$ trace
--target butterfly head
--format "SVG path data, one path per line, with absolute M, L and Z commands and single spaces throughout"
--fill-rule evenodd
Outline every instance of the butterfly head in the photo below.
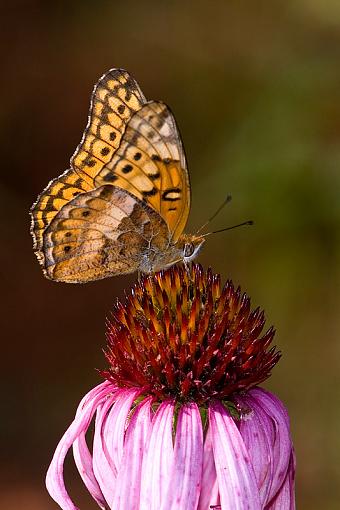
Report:
M 178 248 L 181 250 L 182 256 L 182 260 L 185 262 L 190 262 L 196 257 L 198 253 L 205 241 L 205 237 L 201 236 L 184 234 L 179 239 L 177 243 Z

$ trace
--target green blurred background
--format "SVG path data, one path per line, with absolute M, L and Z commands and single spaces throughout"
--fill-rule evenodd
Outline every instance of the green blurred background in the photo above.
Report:
M 0 509 L 50 510 L 57 508 L 44 489 L 44 476 L 55 447 L 83 394 L 100 380 L 94 368 L 105 366 L 103 355 L 105 319 L 116 297 L 132 284 L 134 277 L 115 278 L 80 286 L 53 283 L 44 279 L 34 256 L 29 231 L 28 208 L 47 182 L 64 171 L 85 127 L 91 89 L 101 74 L 111 67 L 124 67 L 134 75 L 148 98 L 165 100 L 175 113 L 184 140 L 191 176 L 193 201 L 188 232 L 202 224 L 229 192 L 234 199 L 213 224 L 217 228 L 252 218 L 256 226 L 211 236 L 198 260 L 231 278 L 252 296 L 252 304 L 264 307 L 269 325 L 277 327 L 276 342 L 284 355 L 265 386 L 275 392 L 288 407 L 297 454 L 297 501 L 299 510 L 338 509 L 340 504 L 340 360 L 339 316 L 340 208 L 340 2 L 335 0 L 179 1 L 84 2 L 6 2 L 0 8 L 2 21 L 1 138 L 1 229 L 2 335 L 1 376 L 2 400 L 0 425 L 3 442 L 0 469 Z M 70 489 L 82 510 L 97 508 L 83 490 L 70 461 L 67 468 Z

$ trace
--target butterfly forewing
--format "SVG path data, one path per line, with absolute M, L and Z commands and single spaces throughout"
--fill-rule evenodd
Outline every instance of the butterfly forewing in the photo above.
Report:
M 119 148 L 110 162 L 103 169 L 95 180 L 97 185 L 110 182 L 127 190 L 146 202 L 162 216 L 167 224 L 171 233 L 171 238 L 175 242 L 184 229 L 190 209 L 190 187 L 184 152 L 179 132 L 172 114 L 165 104 L 158 102 L 149 102 L 133 115 L 127 126 Z
M 61 208 L 78 195 L 90 190 L 91 186 L 78 175 L 74 170 L 70 169 L 65 172 L 59 177 L 51 181 L 45 190 L 38 198 L 31 211 L 32 223 L 31 231 L 34 239 L 34 248 L 42 261 L 44 256 L 41 251 L 43 244 L 43 235 L 46 228 Z
M 41 251 L 44 231 L 61 208 L 77 195 L 95 188 L 94 177 L 113 156 L 119 145 L 127 123 L 131 117 L 146 101 L 136 81 L 124 69 L 112 69 L 101 77 L 94 89 L 92 96 L 88 123 L 80 143 L 71 159 L 72 168 L 50 183 L 39 197 L 31 209 L 32 223 L 31 231 L 34 239 L 34 247 L 40 261 L 44 263 L 44 253 Z
M 95 87 L 92 97 L 88 124 L 85 130 L 83 137 L 71 160 L 72 167 L 76 169 L 77 173 L 89 183 L 93 183 L 93 180 L 104 166 L 109 162 L 120 145 L 121 139 L 127 124 L 133 114 L 140 109 L 146 100 L 137 83 L 124 69 L 114 69 L 103 75 Z

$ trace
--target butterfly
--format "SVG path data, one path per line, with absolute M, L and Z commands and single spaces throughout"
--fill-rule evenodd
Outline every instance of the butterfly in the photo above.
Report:
M 74 283 L 88 282 L 111 276 L 136 272 L 152 273 L 168 267 L 180 261 L 187 262 L 193 259 L 204 242 L 204 236 L 183 234 L 190 209 L 190 184 L 185 155 L 180 135 L 173 115 L 168 106 L 160 101 L 147 101 L 135 79 L 124 69 L 111 69 L 100 78 L 92 93 L 89 117 L 82 139 L 70 161 L 70 168 L 48 184 L 31 208 L 31 231 L 34 242 L 34 249 L 46 277 L 52 280 Z

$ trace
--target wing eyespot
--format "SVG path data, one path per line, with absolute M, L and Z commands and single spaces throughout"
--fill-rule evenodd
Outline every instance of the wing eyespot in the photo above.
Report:
M 175 188 L 170 188 L 166 190 L 162 193 L 162 200 L 167 201 L 176 201 L 180 200 L 181 196 L 181 189 L 177 187 Z

